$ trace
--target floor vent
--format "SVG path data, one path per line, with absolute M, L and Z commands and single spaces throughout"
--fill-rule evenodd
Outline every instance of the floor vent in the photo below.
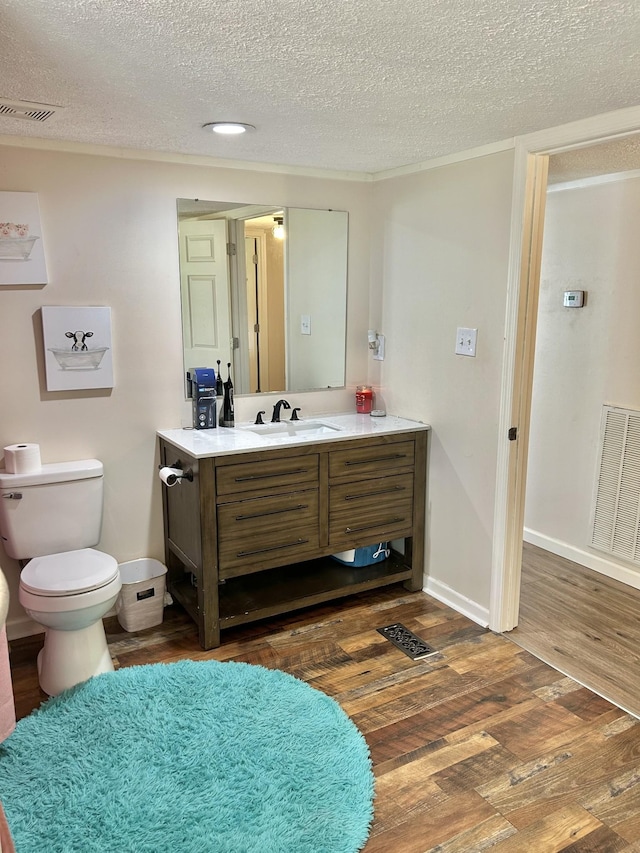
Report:
M 413 660 L 418 660 L 437 653 L 436 650 L 409 630 L 403 624 L 396 623 L 391 625 L 377 629 L 378 632 Z
M 44 122 L 64 108 L 58 106 L 25 101 L 13 101 L 0 98 L 0 117 L 7 117 L 40 122 Z
M 603 411 L 600 454 L 592 518 L 592 534 L 591 543 L 594 548 L 640 564 L 640 412 L 605 406 Z

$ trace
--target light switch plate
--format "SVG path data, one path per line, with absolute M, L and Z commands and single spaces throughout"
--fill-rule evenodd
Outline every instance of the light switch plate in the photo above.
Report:
M 456 340 L 455 353 L 461 355 L 475 357 L 476 353 L 477 329 L 458 327 L 456 335 Z
M 300 333 L 303 335 L 311 335 L 310 320 L 310 315 L 301 315 L 301 329 Z
M 377 337 L 378 346 L 377 351 L 374 352 L 373 359 L 376 360 L 383 361 L 385 356 L 385 336 L 380 334 Z

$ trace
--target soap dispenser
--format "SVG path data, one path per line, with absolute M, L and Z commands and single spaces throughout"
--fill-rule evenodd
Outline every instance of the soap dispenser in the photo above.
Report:
M 233 388 L 230 372 L 231 363 L 227 363 L 228 373 L 228 377 L 224 384 L 224 394 L 220 422 L 220 426 L 225 427 L 235 427 Z

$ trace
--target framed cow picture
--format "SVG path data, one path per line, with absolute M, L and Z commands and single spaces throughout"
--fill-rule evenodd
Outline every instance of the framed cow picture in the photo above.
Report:
M 113 372 L 111 330 L 111 309 L 106 307 L 48 306 L 42 306 L 42 318 L 47 390 L 52 391 L 107 388 L 113 387 Z

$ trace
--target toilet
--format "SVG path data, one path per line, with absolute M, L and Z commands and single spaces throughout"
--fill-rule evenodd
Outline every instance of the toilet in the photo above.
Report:
M 116 559 L 91 547 L 99 542 L 103 507 L 103 465 L 97 459 L 43 465 L 34 473 L 12 474 L 0 469 L 0 534 L 7 555 L 26 563 L 20 575 L 19 600 L 30 617 L 45 628 L 45 643 L 38 656 L 39 685 L 47 695 L 55 695 L 97 674 L 113 670 L 113 664 L 108 650 L 102 618 L 114 605 L 122 586 Z

